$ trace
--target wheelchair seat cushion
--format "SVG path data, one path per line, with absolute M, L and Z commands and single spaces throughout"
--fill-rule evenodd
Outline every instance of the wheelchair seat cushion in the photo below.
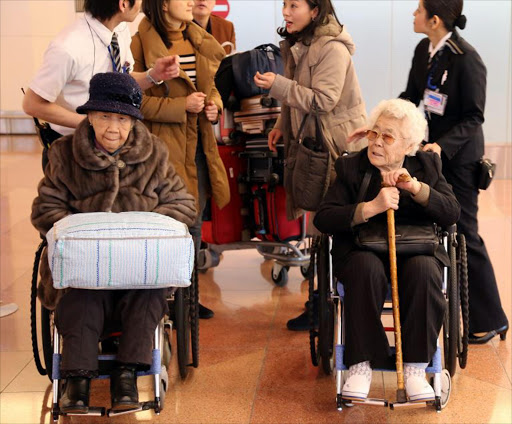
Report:
M 185 287 L 189 285 L 194 262 L 194 250 L 192 238 L 186 225 L 170 217 L 150 212 L 131 212 L 113 213 L 100 212 L 69 215 L 54 224 L 53 228 L 47 233 L 49 265 L 52 273 L 54 289 L 63 289 L 68 287 L 88 289 L 134 289 L 172 287 Z

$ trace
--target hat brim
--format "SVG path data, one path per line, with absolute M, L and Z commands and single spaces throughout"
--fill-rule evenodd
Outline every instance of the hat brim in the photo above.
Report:
M 75 111 L 80 114 L 87 114 L 88 112 L 95 111 L 108 112 L 131 116 L 132 117 L 141 120 L 144 118 L 142 114 L 138 108 L 129 104 L 106 100 L 90 100 L 82 106 L 79 106 Z

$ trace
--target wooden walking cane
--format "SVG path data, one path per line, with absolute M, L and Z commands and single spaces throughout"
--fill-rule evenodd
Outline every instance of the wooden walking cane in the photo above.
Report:
M 407 401 L 405 392 L 402 349 L 399 301 L 397 274 L 396 239 L 394 209 L 387 209 L 388 240 L 390 267 L 391 286 L 392 294 L 392 302 L 394 329 L 396 356 L 397 386 L 397 403 L 404 403 Z M 400 183 L 412 180 L 408 175 L 402 174 L 399 178 Z

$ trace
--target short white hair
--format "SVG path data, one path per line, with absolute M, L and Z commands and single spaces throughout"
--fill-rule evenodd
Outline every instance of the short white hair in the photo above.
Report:
M 400 99 L 382 100 L 372 111 L 367 121 L 368 128 L 372 129 L 381 115 L 399 120 L 403 122 L 402 129 L 407 133 L 402 135 L 406 138 L 410 139 L 413 146 L 411 152 L 408 153 L 409 156 L 414 156 L 419 148 L 426 135 L 427 121 L 423 115 L 411 101 Z

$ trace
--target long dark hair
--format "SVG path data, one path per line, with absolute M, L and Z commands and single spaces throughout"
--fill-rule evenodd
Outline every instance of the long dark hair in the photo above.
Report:
M 423 0 L 423 5 L 429 18 L 430 19 L 436 15 L 441 19 L 447 31 L 453 31 L 457 27 L 464 29 L 467 21 L 466 17 L 462 14 L 463 6 L 463 0 Z
M 172 47 L 172 43 L 169 39 L 167 26 L 165 17 L 165 13 L 163 10 L 163 5 L 166 0 L 144 0 L 143 3 L 142 10 L 145 15 L 160 36 L 165 45 L 168 49 Z
M 315 33 L 315 31 L 318 27 L 327 25 L 329 21 L 329 16 L 332 15 L 341 26 L 336 14 L 331 0 L 305 0 L 311 10 L 318 7 L 318 14 L 315 20 L 314 20 L 301 31 L 297 33 L 288 33 L 285 27 L 280 27 L 276 30 L 278 34 L 292 45 L 299 41 L 306 45 L 310 45 Z
M 84 5 L 84 10 L 88 12 L 96 19 L 100 21 L 105 21 L 113 17 L 116 13 L 120 11 L 119 6 L 119 0 L 85 0 Z M 135 5 L 135 0 L 128 0 L 131 8 Z

